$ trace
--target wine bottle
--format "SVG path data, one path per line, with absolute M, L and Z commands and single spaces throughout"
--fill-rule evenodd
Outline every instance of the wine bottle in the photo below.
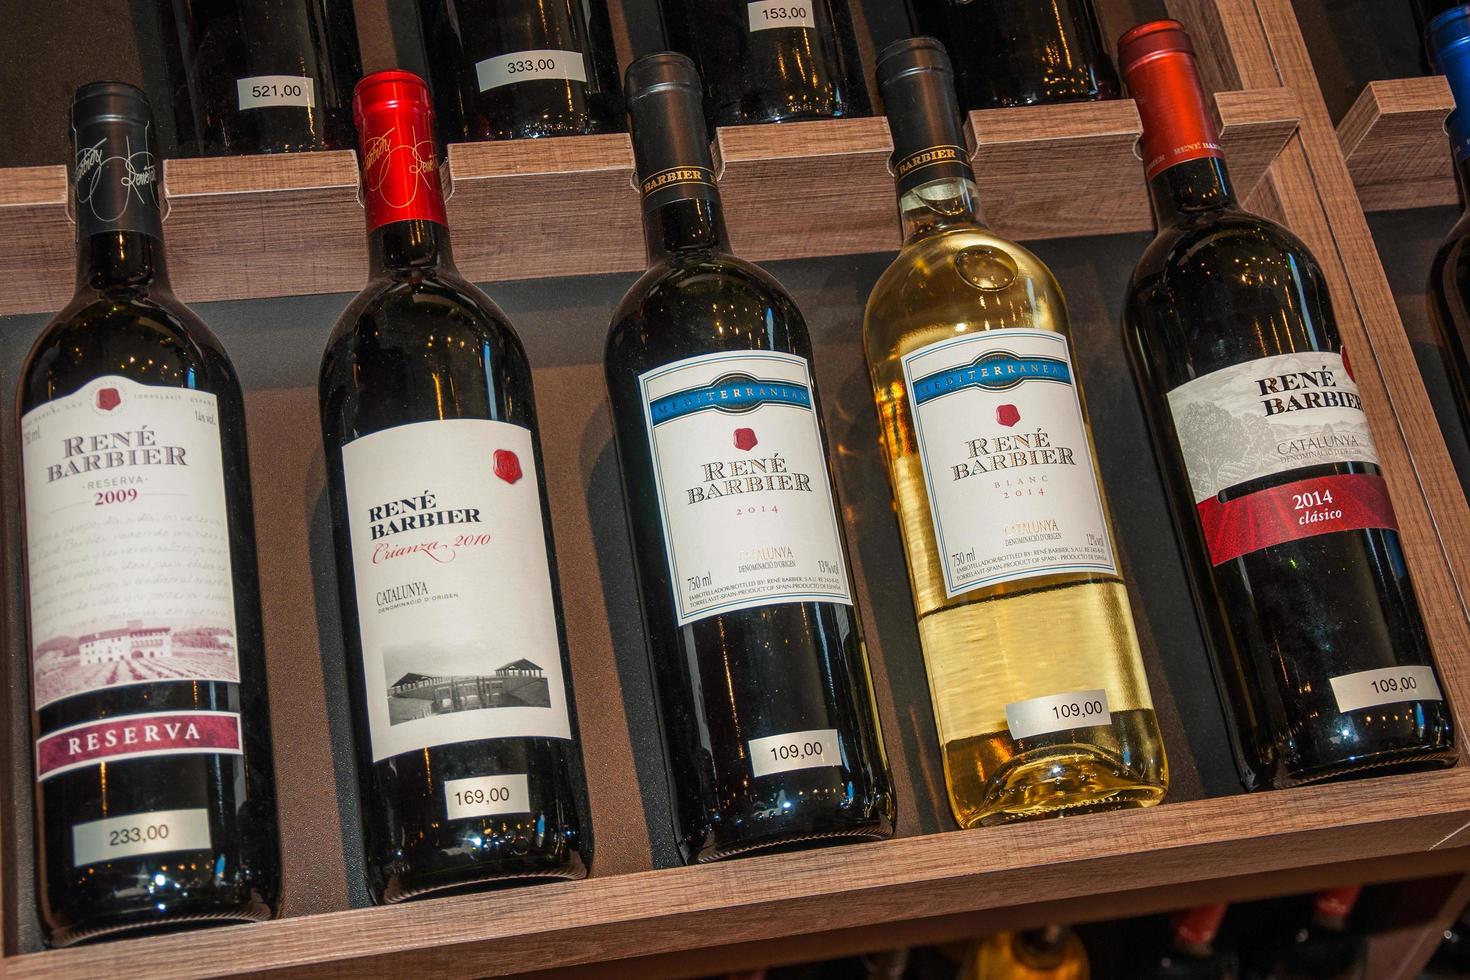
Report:
M 1105 48 L 1093 0 L 908 0 L 919 31 L 940 39 L 954 63 L 961 106 L 965 111 L 1040 104 L 1117 99 L 1121 93 L 1118 77 Z
M 1218 948 L 1216 944 L 1219 931 L 1228 909 L 1227 905 L 1215 904 L 1181 911 L 1171 918 L 1163 949 L 1145 950 L 1138 964 L 1130 969 L 1128 975 L 1136 980 L 1235 980 L 1239 975 L 1239 961 L 1232 952 Z
M 1343 349 L 1322 269 L 1302 242 L 1283 228 L 1238 207 L 1184 29 L 1177 21 L 1154 21 L 1130 30 L 1119 45 L 1124 74 L 1144 122 L 1143 155 L 1159 232 L 1134 271 L 1125 311 L 1126 344 L 1164 478 L 1243 784 L 1249 789 L 1282 786 L 1413 764 L 1452 765 L 1455 755 L 1451 715 L 1441 692 L 1353 369 L 1372 355 Z
M 37 873 L 40 915 L 49 943 L 59 946 L 112 934 L 191 923 L 266 920 L 278 910 L 281 880 L 262 629 L 241 387 L 225 352 L 206 326 L 174 297 L 166 272 L 159 205 L 160 172 L 150 107 L 142 92 L 126 83 L 98 82 L 78 88 L 71 110 L 75 156 L 72 177 L 78 263 L 77 291 L 35 342 L 22 370 L 19 405 L 34 755 Z
M 428 87 L 412 73 L 390 70 L 365 77 L 353 97 L 360 139 L 371 279 L 340 317 L 323 357 L 320 396 L 369 886 L 376 901 L 394 902 L 445 888 L 515 879 L 582 878 L 591 862 L 590 828 L 580 806 L 585 792 L 530 372 L 522 345 L 501 310 L 454 267 L 435 155 Z
M 625 123 L 608 7 L 604 0 L 420 0 L 418 10 L 442 132 L 460 139 L 505 139 L 580 135 L 622 131 Z
M 178 47 L 165 60 L 181 151 L 187 155 L 216 156 L 351 148 L 353 144 L 349 103 L 352 88 L 362 73 L 352 0 L 155 0 L 165 39 Z
M 1091 970 L 1086 948 L 1077 934 L 1067 926 L 1049 925 L 1038 929 L 997 933 L 975 943 L 958 975 L 958 980 L 1088 980 Z
M 707 120 L 710 127 L 869 115 L 871 108 L 862 72 L 848 0 L 659 0 L 670 46 L 692 58 L 704 82 Z
M 1426 289 L 1429 320 L 1435 332 L 1463 431 L 1470 434 L 1470 210 L 1463 214 L 1435 254 Z M 1446 76 L 1457 104 L 1446 122 L 1462 201 L 1469 201 L 1470 183 L 1470 7 L 1460 6 L 1433 18 L 1427 39 L 1436 68 Z
M 628 68 L 626 87 L 650 268 L 621 301 L 611 324 L 605 362 L 640 599 L 669 774 L 676 839 L 682 858 L 691 864 L 763 849 L 892 835 L 894 803 L 828 456 L 807 328 L 793 300 L 772 276 L 730 254 L 693 64 L 681 54 L 646 55 Z
M 935 38 L 912 38 L 891 43 L 879 57 L 878 76 L 895 145 L 894 162 L 904 245 L 871 292 L 864 321 L 864 343 L 906 555 L 952 810 L 962 828 L 1040 815 L 1157 803 L 1167 787 L 1167 765 L 1095 464 L 1092 440 L 1072 358 L 1065 300 L 1053 275 L 1034 254 L 989 232 L 982 224 L 948 57 Z
M 1359 885 L 1320 892 L 1314 898 L 1310 918 L 1279 948 L 1267 954 L 1268 964 L 1261 973 L 1265 980 L 1359 980 L 1367 974 L 1368 937 L 1350 928 L 1349 919 L 1361 892 Z

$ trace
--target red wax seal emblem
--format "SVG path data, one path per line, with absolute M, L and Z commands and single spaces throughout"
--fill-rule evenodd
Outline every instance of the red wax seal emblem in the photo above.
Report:
M 1020 419 L 1020 413 L 1017 407 L 1012 404 L 1002 404 L 996 408 L 996 422 L 1007 427 L 1011 427 L 1018 423 Z
M 98 390 L 96 394 L 96 407 L 102 411 L 111 411 L 115 409 L 121 404 L 122 398 L 118 389 L 109 387 Z
M 757 445 L 758 440 L 752 428 L 742 427 L 734 430 L 734 443 L 735 447 L 743 451 L 748 451 L 752 449 Z
M 517 456 L 513 451 L 500 449 L 493 453 L 493 468 L 496 476 L 506 482 L 512 484 L 518 481 L 522 476 L 522 470 Z

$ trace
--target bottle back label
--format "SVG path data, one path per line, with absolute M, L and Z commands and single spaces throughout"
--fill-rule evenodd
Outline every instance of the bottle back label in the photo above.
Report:
M 493 57 L 480 61 L 475 65 L 479 91 L 486 92 L 496 88 L 525 81 L 560 80 L 586 82 L 586 60 L 580 52 L 550 49 L 521 51 Z
M 1168 392 L 1168 403 L 1212 564 L 1218 565 L 1267 547 L 1335 531 L 1397 528 L 1385 481 L 1377 475 L 1353 474 L 1310 477 L 1227 499 L 1223 495 L 1228 489 L 1254 480 L 1343 463 L 1380 463 L 1346 353 L 1308 352 L 1277 355 L 1236 364 L 1197 378 Z
M 1117 568 L 1066 338 L 1053 331 L 1007 329 L 960 336 L 903 355 L 902 365 L 947 596 L 1041 575 L 1075 572 L 1117 575 Z
M 143 385 L 119 376 L 105 376 L 26 413 L 21 422 L 33 700 L 36 711 L 62 700 L 131 685 L 189 681 L 239 682 L 234 596 L 217 400 L 211 393 L 182 388 Z M 238 717 L 230 713 L 195 712 L 163 722 L 150 716 L 104 716 L 100 705 L 95 721 L 66 732 L 43 732 L 37 743 L 38 779 L 97 761 L 168 752 L 240 752 Z
M 659 367 L 639 377 L 677 618 L 680 626 L 720 613 L 786 602 L 833 602 L 852 605 L 844 551 L 806 359 L 771 350 L 705 354 Z
M 521 426 L 489 420 L 458 419 L 405 424 L 356 439 L 342 447 L 349 531 L 372 750 L 374 761 L 430 747 L 482 739 L 526 737 L 571 738 L 540 494 L 530 431 Z
M 751 32 L 780 28 L 797 28 L 816 29 L 813 0 L 754 0 L 748 4 L 748 27 Z

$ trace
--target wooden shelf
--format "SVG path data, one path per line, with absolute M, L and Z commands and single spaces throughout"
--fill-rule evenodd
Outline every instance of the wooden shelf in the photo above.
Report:
M 186 302 L 356 291 L 366 275 L 355 156 L 341 152 L 165 161 L 169 255 L 175 286 Z M 448 208 L 459 268 L 475 282 L 640 271 L 644 255 L 631 147 L 626 134 L 558 139 L 451 145 L 447 156 L 452 189 Z M 879 117 L 718 130 L 716 149 L 733 248 L 752 261 L 880 252 L 897 248 L 897 224 L 887 163 L 891 147 L 886 121 Z M 997 232 L 1018 239 L 1058 238 L 1146 231 L 1153 224 L 1135 147 L 1142 128 L 1133 102 L 1127 101 L 988 111 L 970 115 L 981 201 Z M 72 228 L 66 214 L 66 171 L 59 166 L 0 172 L 0 236 L 17 244 L 0 255 L 0 279 L 13 284 L 0 299 L 0 314 L 55 310 L 72 292 Z M 1216 105 L 1236 181 L 1243 193 L 1255 187 L 1298 124 L 1294 100 L 1285 89 L 1221 92 Z
M 1451 155 L 1444 129 L 1445 119 L 1455 106 L 1447 81 L 1441 76 L 1370 82 L 1337 127 L 1346 162 L 1364 211 L 1381 211 L 1456 204 L 1458 200 Z

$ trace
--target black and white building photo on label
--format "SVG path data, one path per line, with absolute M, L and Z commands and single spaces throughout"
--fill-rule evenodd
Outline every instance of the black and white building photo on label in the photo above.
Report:
M 396 725 L 430 716 L 466 711 L 510 707 L 532 707 L 549 708 L 551 704 L 550 685 L 543 668 L 530 660 L 523 658 L 502 665 L 489 674 L 463 674 L 425 673 L 408 669 L 399 674 L 399 667 L 412 664 L 420 650 L 386 651 L 385 658 L 390 677 L 396 676 L 387 689 L 390 724 Z

